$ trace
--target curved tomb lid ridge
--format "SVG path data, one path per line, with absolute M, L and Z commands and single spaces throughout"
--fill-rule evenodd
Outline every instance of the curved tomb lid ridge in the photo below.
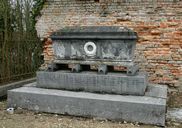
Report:
M 129 37 L 135 39 L 137 39 L 138 38 L 137 33 L 130 29 L 122 26 L 80 26 L 82 27 L 75 26 L 71 26 L 73 27 L 65 27 L 57 31 L 52 33 L 50 36 L 52 38 L 61 37 L 65 38 L 65 37 L 67 38 L 69 36 L 75 37 L 76 36 L 81 37 L 85 36 L 89 36 L 93 38 L 96 36 L 97 38 L 97 36 L 101 37 L 101 38 L 106 36 L 106 37 L 110 36 L 117 37 L 124 36 L 125 38 Z

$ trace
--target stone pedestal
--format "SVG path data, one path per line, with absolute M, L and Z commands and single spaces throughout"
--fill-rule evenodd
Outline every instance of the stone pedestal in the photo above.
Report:
M 98 72 L 90 72 L 72 73 L 68 71 L 59 71 L 55 72 L 37 72 L 37 87 L 44 88 L 55 89 L 59 89 L 77 91 L 95 92 L 104 93 L 120 94 L 129 95 L 144 95 L 148 82 L 147 75 L 144 73 L 140 73 L 134 76 L 129 76 L 125 74 L 117 73 L 108 73 L 107 75 L 101 74 L 96 73 Z
M 166 100 L 167 96 L 167 88 L 160 86 L 161 87 L 155 86 L 149 86 L 145 95 L 146 96 L 128 96 L 109 94 L 100 94 L 85 92 L 65 91 L 61 90 L 49 89 L 38 88 L 33 85 L 33 86 L 24 87 L 12 90 L 8 92 L 8 107 L 19 107 L 31 110 L 45 112 L 61 114 L 65 114 L 77 116 L 92 117 L 97 117 L 105 119 L 116 120 L 122 120 L 132 122 L 138 122 L 146 124 L 151 124 L 163 126 L 165 125 Z

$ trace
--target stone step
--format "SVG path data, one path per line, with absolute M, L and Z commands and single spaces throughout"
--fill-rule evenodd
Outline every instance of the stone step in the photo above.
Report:
M 97 72 L 90 72 L 72 73 L 67 71 L 63 71 L 51 72 L 39 71 L 41 72 L 37 72 L 37 87 L 43 88 L 56 89 L 70 90 L 77 91 L 81 91 L 79 90 L 90 92 L 110 93 L 115 94 L 139 95 L 144 95 L 147 85 L 148 81 L 147 76 L 145 73 L 138 74 L 135 76 L 127 76 L 126 74 L 116 73 L 108 73 L 107 75 L 99 74 L 95 73 Z
M 62 114 L 66 114 L 70 115 L 88 117 L 96 117 L 108 119 L 113 120 L 118 120 L 122 121 L 124 120 L 130 122 L 138 122 L 146 124 L 151 124 L 163 126 L 165 125 L 166 102 L 166 98 L 151 97 L 153 96 L 157 96 L 156 94 L 161 92 L 154 91 L 156 92 L 152 93 L 147 93 L 148 96 L 126 96 L 118 95 L 104 94 L 100 94 L 84 92 L 62 91 L 63 90 L 46 89 L 29 86 L 11 90 L 8 93 L 8 107 L 12 107 L 16 108 L 19 107 L 27 109 L 32 110 L 43 112 Z M 152 91 L 156 89 L 148 89 Z M 166 96 L 161 96 L 164 97 Z

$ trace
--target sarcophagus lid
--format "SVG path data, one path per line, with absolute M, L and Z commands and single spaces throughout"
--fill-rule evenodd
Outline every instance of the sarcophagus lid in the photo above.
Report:
M 125 27 L 113 26 L 87 26 L 83 27 L 66 27 L 62 29 L 55 32 L 50 36 L 53 41 L 53 46 L 55 57 L 56 57 L 55 62 L 64 63 L 69 63 L 90 64 L 97 64 L 116 65 L 120 65 L 127 64 L 127 62 L 131 62 L 133 58 L 134 54 L 135 45 L 136 45 L 137 36 L 136 32 L 133 31 Z M 122 63 L 122 62 L 126 62 L 126 63 Z
M 86 26 L 84 27 L 66 27 L 58 31 L 53 33 L 51 36 L 52 40 L 69 39 L 110 39 L 123 39 L 136 40 L 137 38 L 137 33 L 125 27 L 109 26 Z

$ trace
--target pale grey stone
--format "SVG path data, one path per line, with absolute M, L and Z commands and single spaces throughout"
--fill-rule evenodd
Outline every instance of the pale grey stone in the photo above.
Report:
M 167 119 L 173 121 L 182 123 L 182 108 L 171 108 L 173 109 L 169 109 L 167 112 Z
M 123 120 L 131 122 L 138 122 L 148 124 L 152 124 L 164 126 L 165 124 L 166 100 L 162 98 L 156 98 L 145 96 L 126 96 L 116 95 L 102 94 L 98 94 L 83 92 L 79 92 L 67 91 L 48 89 L 44 89 L 32 87 L 23 87 L 21 88 L 12 90 L 8 92 L 8 107 L 19 107 L 31 110 L 45 112 L 71 115 L 89 117 L 87 116 L 104 118 L 114 120 Z
M 14 82 L 9 84 L 5 84 L 0 86 L 0 97 L 6 96 L 7 95 L 7 91 L 12 89 L 21 87 L 26 84 L 31 83 L 37 80 L 35 79 L 37 78 L 29 78 L 31 79 L 20 80 L 22 81 Z
M 153 84 L 149 84 L 147 87 L 147 89 L 145 95 L 148 96 L 152 97 L 161 98 L 167 99 L 167 97 L 168 87 L 165 85 Z
M 140 95 L 144 95 L 146 88 L 148 80 L 146 74 L 139 74 L 135 76 L 127 76 L 126 74 L 116 73 L 108 73 L 107 75 L 99 74 L 99 75 L 95 72 L 89 72 L 73 73 L 66 71 L 49 72 L 39 71 L 41 72 L 37 72 L 37 87 L 53 89 L 59 89 L 70 90 L 79 91 L 81 90 L 91 92 L 111 93 L 120 94 Z

